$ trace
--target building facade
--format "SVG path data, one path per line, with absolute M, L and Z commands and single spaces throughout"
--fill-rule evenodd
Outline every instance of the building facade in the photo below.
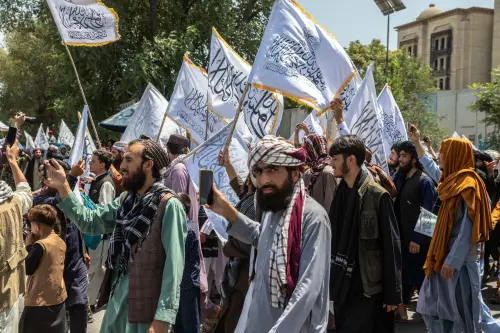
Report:
M 494 1 L 499 8 L 495 16 L 495 10 L 490 8 L 473 7 L 465 9 L 461 8 L 444 11 L 432 4 L 427 8 L 412 22 L 395 27 L 398 33 L 398 47 L 405 50 L 409 55 L 422 58 L 432 68 L 437 88 L 441 90 L 462 90 L 474 83 L 482 83 L 490 81 L 490 72 L 496 63 L 500 64 L 500 33 L 499 29 L 494 29 L 494 22 L 498 22 L 500 28 L 500 0 Z M 494 30 L 497 30 L 495 36 L 494 40 Z

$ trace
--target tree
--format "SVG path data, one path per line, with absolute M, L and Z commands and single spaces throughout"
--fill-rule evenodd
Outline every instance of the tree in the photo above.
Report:
M 439 127 L 437 116 L 432 110 L 425 97 L 436 90 L 430 67 L 424 64 L 423 59 L 409 57 L 406 53 L 400 50 L 393 51 L 389 52 L 388 74 L 386 78 L 385 71 L 386 47 L 382 44 L 380 40 L 374 39 L 370 44 L 364 45 L 357 41 L 351 42 L 346 50 L 360 73 L 361 77 L 364 77 L 365 72 L 370 63 L 375 61 L 373 72 L 376 88 L 379 93 L 387 82 L 390 85 L 392 93 L 402 113 L 404 120 L 417 126 L 423 134 L 430 136 L 437 145 L 448 133 Z
M 106 5 L 115 9 L 119 13 L 121 41 L 101 47 L 70 47 L 72 52 L 90 108 L 96 122 L 100 121 L 117 112 L 120 104 L 139 98 L 148 82 L 152 83 L 167 97 L 171 95 L 183 56 L 186 51 L 191 51 L 193 60 L 205 68 L 208 62 L 211 27 L 215 27 L 242 56 L 251 61 L 257 52 L 274 0 L 186 0 L 164 1 L 105 0 Z M 77 123 L 76 111 L 82 110 L 83 101 L 72 69 L 45 0 L 9 0 L 0 3 L 0 32 L 5 34 L 7 52 L 0 51 L 0 120 L 6 120 L 15 111 L 22 110 L 40 118 L 45 123 L 58 123 L 63 117 L 71 128 L 76 129 Z M 106 140 L 113 133 L 101 130 L 100 138 Z
M 490 149 L 500 149 L 500 137 L 496 130 L 500 124 L 500 67 L 493 70 L 491 74 L 491 82 L 483 83 L 485 84 L 475 83 L 469 87 L 478 91 L 475 95 L 477 97 L 476 101 L 468 106 L 468 109 L 474 112 L 485 112 L 485 119 L 482 121 L 488 125 L 495 126 L 495 132 L 489 133 L 486 144 Z

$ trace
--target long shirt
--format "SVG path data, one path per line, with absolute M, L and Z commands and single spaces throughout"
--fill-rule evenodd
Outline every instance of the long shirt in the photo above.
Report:
M 157 310 L 154 319 L 174 324 L 179 306 L 180 286 L 183 274 L 185 259 L 185 242 L 187 235 L 187 227 L 184 209 L 179 200 L 171 199 L 167 203 L 162 220 L 162 245 L 165 252 L 167 254 L 163 273 L 162 278 L 161 290 Z M 117 212 L 121 205 L 121 196 L 110 203 L 100 206 L 95 210 L 87 209 L 72 193 L 58 204 L 60 210 L 77 225 L 82 232 L 91 235 L 106 234 L 112 232 L 116 224 Z M 140 333 L 147 332 L 151 323 L 132 324 L 128 322 L 129 268 L 118 281 L 112 296 L 109 300 L 101 327 L 101 333 Z M 116 279 L 116 272 L 112 273 L 113 284 Z
M 275 308 L 271 305 L 269 269 L 273 238 L 284 211 L 272 213 L 264 227 L 239 212 L 236 221 L 228 230 L 228 234 L 246 243 L 251 244 L 257 248 L 257 257 L 255 261 L 255 276 L 246 297 L 242 317 L 235 332 L 240 333 L 259 333 L 263 332 L 276 333 L 309 333 L 326 332 L 328 317 L 329 297 L 328 293 L 329 285 L 331 241 L 330 225 L 327 214 L 323 207 L 307 195 L 305 200 L 298 282 L 285 308 Z

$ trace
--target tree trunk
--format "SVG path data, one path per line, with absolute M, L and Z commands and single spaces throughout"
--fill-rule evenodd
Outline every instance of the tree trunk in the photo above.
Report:
M 158 4 L 158 0 L 150 0 L 150 15 L 151 29 L 152 37 L 156 36 L 158 28 L 157 29 L 157 24 Z

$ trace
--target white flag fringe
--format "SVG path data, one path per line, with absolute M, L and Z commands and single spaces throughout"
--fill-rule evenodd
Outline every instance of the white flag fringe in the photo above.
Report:
M 218 164 L 218 157 L 219 153 L 224 147 L 230 131 L 232 123 L 230 123 L 221 130 L 199 146 L 184 158 L 183 162 L 186 166 L 193 182 L 198 188 L 199 184 L 199 170 L 203 168 L 213 170 L 214 174 L 214 182 L 217 187 L 234 206 L 240 200 L 230 185 L 230 180 L 227 174 L 225 167 Z M 237 130 L 235 131 L 230 144 L 229 149 L 230 159 L 237 173 L 242 179 L 246 179 L 248 172 L 247 162 L 248 154 L 248 149 L 244 141 Z M 206 209 L 207 215 L 211 222 L 216 232 L 221 239 L 227 240 L 227 221 L 221 216 Z
M 58 142 L 69 146 L 72 147 L 75 140 L 75 138 L 73 134 L 69 128 L 64 121 L 65 120 L 61 120 L 61 123 L 59 131 Z
M 62 38 L 63 44 L 75 46 L 99 46 L 114 42 L 120 39 L 118 24 L 119 19 L 117 13 L 111 8 L 106 7 L 101 1 L 79 0 L 47 0 L 51 12 L 56 25 Z
M 239 55 L 236 52 L 218 33 L 214 27 L 212 33 L 210 59 L 208 70 L 208 78 L 210 97 L 209 107 L 218 114 L 228 120 L 233 120 L 240 100 L 245 89 L 251 69 L 251 65 Z M 283 109 L 283 99 L 282 95 L 265 90 L 258 89 L 254 87 L 250 87 L 244 99 L 242 112 L 244 115 L 244 119 L 250 131 L 255 138 L 259 139 L 268 134 L 275 135 L 281 121 Z
M 157 136 L 169 103 L 161 93 L 149 82 L 144 92 L 134 114 L 129 121 L 130 126 L 127 127 L 120 140 L 128 142 L 139 138 L 142 135 L 148 136 L 154 140 Z M 168 137 L 173 134 L 184 134 L 184 131 L 170 119 L 167 116 L 167 118 L 159 138 L 168 140 Z
M 345 50 L 336 40 L 333 35 L 321 26 L 294 0 L 276 0 L 269 19 L 268 24 L 248 80 L 253 86 L 281 93 L 286 96 L 320 111 L 326 110 L 334 98 L 340 96 L 355 76 L 356 70 Z
M 370 149 L 374 159 L 373 163 L 379 165 L 388 173 L 387 156 L 384 146 L 384 142 L 381 124 L 381 119 L 378 110 L 378 106 L 373 75 L 373 62 L 368 68 L 365 77 L 352 101 L 351 110 L 345 116 L 345 121 L 351 132 L 351 134 L 356 135 L 364 141 L 366 147 Z
M 43 124 L 40 124 L 34 143 L 36 148 L 39 148 L 45 151 L 47 151 L 49 146 L 49 140 L 46 134 L 43 129 Z
M 174 121 L 185 129 L 190 135 L 195 144 L 199 144 L 205 141 L 205 135 L 207 131 L 207 120 L 208 122 L 208 139 L 222 129 L 228 122 L 213 110 L 209 110 L 207 119 L 208 76 L 207 72 L 202 68 L 194 64 L 189 58 L 189 53 L 185 53 L 182 65 L 178 75 L 177 79 L 171 99 L 168 114 Z
M 390 87 L 386 84 L 379 95 L 377 101 L 380 108 L 380 115 L 382 120 L 385 152 L 390 155 L 391 148 L 395 143 L 408 140 L 407 131 L 399 108 L 390 90 Z

